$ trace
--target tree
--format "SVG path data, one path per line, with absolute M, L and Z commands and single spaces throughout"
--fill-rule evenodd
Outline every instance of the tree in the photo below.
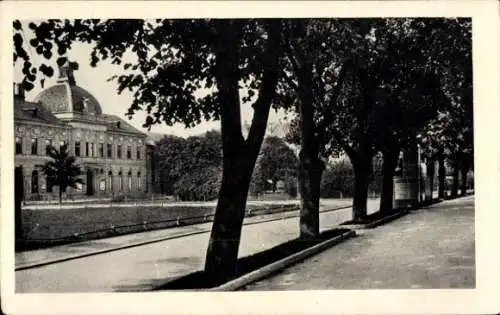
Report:
M 186 140 L 183 138 L 170 135 L 166 135 L 159 140 L 154 149 L 155 161 L 158 161 L 157 170 L 161 187 L 161 193 L 173 194 L 173 186 L 178 179 L 183 175 L 188 168 L 185 166 L 192 156 L 186 150 Z
M 83 184 L 83 180 L 79 177 L 83 174 L 81 167 L 75 164 L 75 157 L 70 155 L 67 149 L 67 144 L 63 144 L 58 151 L 55 147 L 51 146 L 50 145 L 48 153 L 51 160 L 45 162 L 42 168 L 43 173 L 47 176 L 47 184 L 57 186 L 59 187 L 59 203 L 62 204 L 62 195 L 69 186 L 77 190 L 77 184 Z
M 297 115 L 295 126 L 291 133 L 297 133 L 288 137 L 300 145 L 299 162 L 299 187 L 301 198 L 300 231 L 301 238 L 313 238 L 319 235 L 319 204 L 321 179 L 325 166 L 324 160 L 329 156 L 338 152 L 338 147 L 329 145 L 331 141 L 330 128 L 333 118 L 331 103 L 336 101 L 339 96 L 341 87 L 348 71 L 353 65 L 352 55 L 356 55 L 365 40 L 365 36 L 369 30 L 369 20 L 340 19 L 334 20 L 310 19 L 298 19 L 286 22 L 284 29 L 286 58 L 283 67 L 283 80 L 280 84 L 281 100 L 285 108 L 291 108 L 295 107 Z
M 279 75 L 279 60 L 281 53 L 281 35 L 282 21 L 273 19 L 257 20 L 222 20 L 198 19 L 191 20 L 50 20 L 27 25 L 35 37 L 28 42 L 39 54 L 50 60 L 56 47 L 58 55 L 64 55 L 74 41 L 92 43 L 91 63 L 94 67 L 101 60 L 109 60 L 114 64 L 123 66 L 124 74 L 112 78 L 118 82 L 118 91 L 128 90 L 133 91 L 134 98 L 127 113 L 131 116 L 138 110 L 146 110 L 148 114 L 144 126 L 160 123 L 172 124 L 181 123 L 190 128 L 203 120 L 221 120 L 223 160 L 222 181 L 206 258 L 205 271 L 216 279 L 222 281 L 229 279 L 236 273 L 236 264 L 248 189 L 254 166 L 264 137 L 270 109 Z M 37 70 L 30 61 L 23 35 L 23 25 L 18 21 L 14 21 L 14 61 L 24 59 L 23 71 L 24 75 L 23 86 L 29 90 L 37 77 Z M 252 102 L 253 117 L 247 138 L 243 137 L 240 116 L 241 102 L 239 95 L 242 86 L 252 92 L 242 102 Z M 44 75 L 51 76 L 53 69 L 44 64 L 38 68 Z M 126 54 L 134 57 L 135 61 L 121 63 Z M 62 56 L 57 62 L 62 65 L 67 60 Z
M 297 169 L 297 158 L 291 148 L 281 139 L 277 137 L 267 137 L 264 141 L 258 161 L 260 168 L 260 175 L 263 176 L 263 180 L 271 180 L 272 184 L 271 190 L 275 193 L 277 182 L 280 180 L 284 181 L 287 177 L 296 177 Z
M 354 175 L 352 166 L 347 159 L 341 159 L 331 163 L 329 163 L 325 169 L 325 172 L 322 178 L 321 185 L 321 197 L 325 198 L 340 197 L 353 197 L 354 181 Z
M 257 197 L 261 194 L 267 190 L 268 184 L 263 175 L 262 174 L 261 169 L 259 163 L 257 163 L 255 167 L 253 172 L 249 190 L 249 193 L 255 197 Z
M 443 92 L 449 100 L 445 107 L 440 109 L 438 115 L 426 125 L 420 134 L 420 142 L 425 154 L 429 161 L 439 160 L 439 197 L 444 199 L 445 175 L 445 160 L 448 160 L 454 169 L 454 183 L 451 195 L 457 195 L 458 185 L 458 173 L 462 171 L 462 178 L 466 177 L 467 172 L 473 167 L 473 97 L 472 74 L 472 24 L 470 18 L 458 18 L 456 19 L 434 19 L 424 23 L 418 19 L 416 27 L 427 29 L 440 29 L 442 32 L 433 32 L 432 40 L 427 46 L 440 75 Z

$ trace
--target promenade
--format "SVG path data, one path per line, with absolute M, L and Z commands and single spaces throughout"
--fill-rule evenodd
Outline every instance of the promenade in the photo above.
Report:
M 435 289 L 458 288 L 475 288 L 474 195 L 447 201 L 414 211 L 407 215 L 385 225 L 361 231 L 358 236 L 307 259 L 270 277 L 247 286 L 246 290 L 256 291 L 273 290 L 344 289 Z

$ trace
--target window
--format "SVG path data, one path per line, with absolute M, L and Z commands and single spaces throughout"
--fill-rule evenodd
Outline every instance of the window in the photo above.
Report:
M 86 142 L 85 155 L 86 156 L 88 157 L 89 155 L 89 151 L 90 153 L 89 148 L 90 150 L 89 146 L 89 142 Z
M 37 138 L 32 138 L 31 141 L 31 154 L 33 155 L 37 155 L 38 153 L 37 154 L 38 143 Z
M 132 151 L 131 146 L 127 146 L 127 159 L 131 159 L 132 157 L 132 153 L 131 153 Z
M 53 183 L 53 179 L 51 177 L 47 176 L 46 178 L 47 192 L 51 193 L 53 192 L 53 188 L 54 184 Z
M 137 151 L 136 154 L 137 152 L 136 156 L 139 161 L 141 158 L 141 148 L 139 147 L 137 147 Z
M 76 141 L 75 144 L 75 156 L 79 157 L 81 153 L 79 152 L 81 152 L 80 149 L 81 149 L 80 146 L 80 141 Z
M 95 155 L 95 150 L 94 152 L 95 148 L 94 143 L 91 143 L 90 146 L 90 156 L 94 157 Z
M 34 193 L 38 193 L 39 191 L 38 175 L 38 171 L 34 170 L 32 173 L 31 180 L 31 192 Z
M 117 158 L 121 159 L 122 157 L 122 147 L 121 145 L 117 145 Z
M 22 154 L 22 141 L 20 137 L 15 137 L 15 154 Z
M 113 182 L 112 177 L 113 179 L 112 171 L 109 171 L 108 174 L 108 183 L 109 191 L 112 191 L 113 189 Z
M 50 149 L 51 148 L 53 144 L 53 140 L 52 139 L 48 139 L 46 140 L 45 151 L 46 155 L 49 155 Z
M 123 184 L 122 171 L 119 171 L 118 175 L 119 181 L 119 190 L 122 191 L 123 191 Z
M 132 173 L 130 170 L 128 173 L 128 190 L 131 191 L 132 189 Z
M 108 158 L 112 158 L 112 144 L 108 143 L 107 146 L 107 156 Z
M 137 173 L 137 187 L 139 191 L 142 187 L 141 178 L 141 173 L 139 170 Z
M 104 143 L 100 143 L 99 146 L 99 157 L 104 157 Z

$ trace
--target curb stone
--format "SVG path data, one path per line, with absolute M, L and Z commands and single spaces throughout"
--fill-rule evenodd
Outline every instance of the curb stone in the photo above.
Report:
M 349 230 L 331 239 L 327 240 L 287 257 L 253 271 L 233 280 L 214 288 L 205 291 L 233 291 L 241 288 L 247 285 L 270 275 L 271 274 L 297 263 L 304 259 L 320 252 L 345 240 L 356 235 L 356 231 Z
M 370 229 L 389 222 L 406 215 L 410 213 L 410 211 L 408 210 L 404 210 L 390 215 L 371 222 L 370 223 L 362 224 L 341 224 L 340 227 L 356 230 Z

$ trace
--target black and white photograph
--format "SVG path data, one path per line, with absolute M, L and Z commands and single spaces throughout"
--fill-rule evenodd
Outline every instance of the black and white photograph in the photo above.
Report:
M 334 305 L 318 310 L 329 299 L 322 294 L 316 306 L 307 307 L 309 294 L 332 292 L 331 304 L 344 304 L 344 314 L 369 301 L 394 303 L 391 294 L 423 294 L 445 313 L 466 303 L 461 294 L 475 294 L 468 310 L 494 310 L 482 303 L 495 293 L 480 289 L 497 287 L 483 281 L 499 278 L 489 270 L 498 264 L 498 243 L 487 221 L 494 221 L 499 176 L 498 137 L 495 121 L 485 111 L 498 118 L 498 49 L 498 3 L 479 0 L 476 8 L 448 0 L 450 13 L 428 2 L 411 9 L 373 1 L 343 3 L 343 14 L 325 1 L 316 3 L 314 13 L 287 14 L 286 2 L 253 4 L 267 10 L 253 15 L 235 9 L 243 3 L 192 2 L 183 14 L 173 15 L 169 1 L 140 5 L 134 1 L 99 3 L 107 15 L 92 13 L 90 4 L 47 1 L 47 12 L 24 14 L 31 4 L 2 6 L 9 19 L 3 40 L 2 59 L 2 231 L 2 308 L 7 312 L 44 313 L 33 306 L 61 295 L 68 296 L 62 313 L 88 313 L 87 306 L 69 303 L 76 296 L 87 302 L 87 296 L 109 297 L 109 313 L 154 313 L 146 298 L 157 297 L 155 313 L 245 313 L 282 314 L 285 306 L 302 305 L 287 312 L 338 314 Z M 388 307 L 386 313 L 438 312 L 416 295 L 400 298 L 400 308 Z M 244 302 L 251 303 L 254 295 L 281 306 L 267 308 L 254 300 L 252 312 Z M 234 15 L 209 14 L 217 4 L 236 10 Z M 381 10 L 354 14 L 361 3 Z M 476 34 L 489 26 L 495 31 L 479 40 Z M 239 292 L 245 301 L 233 300 L 223 292 Z M 351 302 L 339 302 L 334 292 L 349 295 Z M 210 293 L 214 310 L 202 306 L 208 299 Z M 437 301 L 431 292 L 452 298 Z M 381 310 L 368 308 L 357 313 L 375 313 Z M 479 263 L 491 257 L 483 272 Z M 11 306 L 26 298 L 31 304 Z M 479 21 L 481 14 L 493 22 Z M 191 304 L 181 309 L 175 302 Z M 92 310 L 103 312 L 97 303 Z

